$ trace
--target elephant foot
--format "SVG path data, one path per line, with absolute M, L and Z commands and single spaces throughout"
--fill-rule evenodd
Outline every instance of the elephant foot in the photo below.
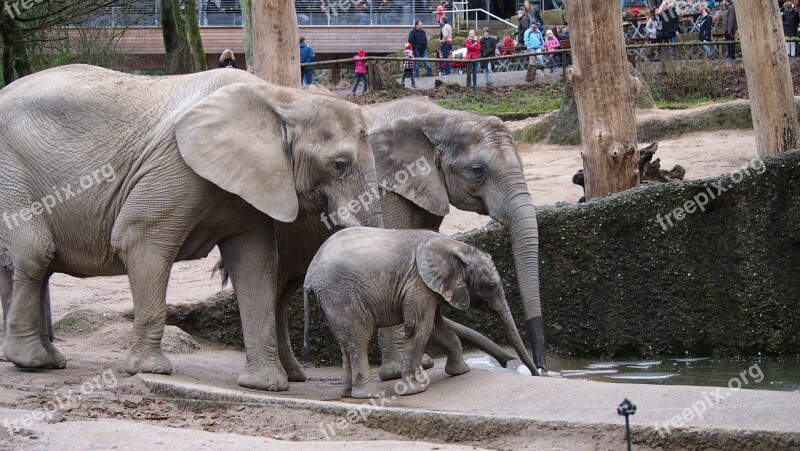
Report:
M 63 369 L 67 367 L 67 362 L 65 357 L 53 346 L 48 342 L 47 346 L 44 345 L 39 336 L 24 338 L 15 338 L 6 336 L 4 341 L 3 350 L 6 359 L 19 367 L 24 368 Z
M 165 357 L 160 349 L 153 351 L 138 351 L 134 349 L 129 354 L 123 366 L 124 371 L 134 376 L 137 372 L 170 375 L 173 370 L 171 362 Z
M 379 370 L 379 376 L 382 381 L 386 381 L 398 379 L 401 377 L 401 365 L 399 362 L 391 361 L 384 361 L 381 366 Z
M 445 369 L 446 374 L 451 376 L 455 376 L 466 373 L 470 371 L 469 367 L 462 358 L 454 358 L 448 357 Z
M 305 371 L 302 367 L 290 367 L 285 369 L 287 376 L 288 382 L 306 382 L 307 378 Z
M 382 398 L 384 395 L 384 393 L 380 392 L 377 384 L 374 379 L 370 379 L 367 383 L 359 387 L 353 386 L 350 390 L 349 396 L 353 398 L 359 399 L 374 398 Z
M 428 369 L 432 368 L 434 365 L 434 360 L 427 354 L 423 354 L 423 356 L 421 360 L 421 364 L 422 368 L 427 370 Z
M 396 387 L 395 388 L 398 394 L 402 396 L 406 396 L 421 393 L 426 390 L 426 385 L 419 381 L 417 377 L 413 376 L 405 376 L 402 380 L 403 386 L 402 391 Z
M 282 368 L 254 367 L 245 367 L 238 377 L 238 385 L 242 387 L 270 391 L 286 391 L 289 387 L 289 382 L 287 376 Z

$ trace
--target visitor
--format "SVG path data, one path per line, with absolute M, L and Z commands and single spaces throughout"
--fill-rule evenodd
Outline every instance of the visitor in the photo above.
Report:
M 381 0 L 376 9 L 378 16 L 382 25 L 390 25 L 391 19 L 390 15 L 392 7 L 391 0 Z
M 355 9 L 357 14 L 359 18 L 359 26 L 371 25 L 370 11 L 370 7 L 369 3 L 365 0 L 361 0 L 356 2 Z
M 481 44 L 477 39 L 475 30 L 470 30 L 467 40 L 465 42 L 465 46 L 467 51 L 465 59 L 477 59 L 480 57 L 481 49 Z M 470 62 L 472 75 L 472 87 L 474 90 L 477 86 L 477 82 L 478 62 Z
M 795 5 L 788 0 L 784 5 L 782 12 L 783 31 L 786 38 L 795 38 L 798 34 L 798 28 L 800 25 L 800 15 L 797 10 Z M 787 54 L 791 57 L 796 57 L 796 42 L 785 42 Z
M 531 21 L 525 13 L 523 9 L 520 9 L 517 13 L 519 22 L 517 32 L 517 40 L 520 45 L 524 44 L 524 34 L 530 27 Z
M 677 35 L 680 24 L 680 17 L 674 5 L 668 0 L 664 0 L 656 13 L 661 16 L 662 24 L 662 42 L 675 44 L 677 41 Z M 678 47 L 672 47 L 672 51 L 675 58 L 678 58 Z
M 559 34 L 558 37 L 560 41 L 569 41 L 570 39 L 570 35 L 569 28 L 570 27 L 566 26 L 565 27 L 561 29 Z
M 236 68 L 235 56 L 232 50 L 226 48 L 222 53 L 219 60 L 218 64 L 218 68 Z
M 523 8 L 525 12 L 525 14 L 528 18 L 531 23 L 535 23 L 541 28 L 539 29 L 543 28 L 544 23 L 538 10 L 531 4 L 529 0 L 525 0 L 523 4 Z
M 544 44 L 544 40 L 542 35 L 538 28 L 537 24 L 532 23 L 529 29 L 525 32 L 524 39 L 525 44 L 530 54 L 540 53 Z M 538 69 L 541 69 L 544 73 L 544 60 L 543 55 L 540 54 L 535 56 L 533 55 L 530 56 L 530 65 L 536 64 Z
M 411 44 L 407 43 L 404 50 L 403 57 L 404 59 L 402 63 L 403 73 L 401 80 L 402 86 L 405 86 L 406 77 L 409 77 L 411 81 L 411 87 L 416 88 L 415 84 L 415 80 L 413 72 L 414 64 L 413 59 L 414 55 Z
M 436 23 L 442 26 L 442 20 L 445 16 L 445 2 L 446 1 L 442 0 L 436 8 L 435 13 L 435 15 Z
M 484 27 L 483 32 L 483 37 L 480 41 L 480 55 L 482 59 L 499 55 L 499 51 L 497 49 L 497 38 L 490 36 L 490 27 Z M 492 61 L 484 61 L 480 63 L 483 70 L 486 86 L 489 87 L 493 85 L 492 70 Z
M 299 39 L 300 45 L 300 58 L 301 64 L 310 63 L 314 61 L 315 54 L 310 46 L 305 43 L 305 38 L 301 36 Z M 313 85 L 313 80 L 314 70 L 313 66 L 306 66 L 301 68 L 301 85 Z
M 362 80 L 364 82 L 364 86 L 361 94 L 366 94 L 368 90 L 368 83 L 365 52 L 362 48 L 353 58 L 355 62 L 355 73 L 356 79 L 355 84 L 352 90 L 352 93 L 355 97 L 358 86 Z
M 441 21 L 442 25 L 440 43 L 441 57 L 448 60 L 444 63 L 443 74 L 448 76 L 452 70 L 449 60 L 452 48 L 453 40 L 453 33 L 452 28 L 448 22 L 447 17 L 442 17 Z
M 412 44 L 415 58 L 427 58 L 427 47 L 428 43 L 427 36 L 422 24 L 422 20 L 417 20 L 414 27 L 409 33 L 408 42 Z M 426 61 L 422 61 L 423 64 L 426 71 L 426 76 L 432 76 L 433 74 L 431 67 Z M 419 78 L 419 61 L 415 62 L 414 74 L 416 78 Z
M 734 4 L 733 0 L 724 0 L 723 4 L 726 8 L 723 13 L 723 27 L 725 31 L 725 40 L 730 41 L 736 40 L 738 33 L 738 26 Z M 727 44 L 727 58 L 733 61 L 736 59 L 736 43 Z
M 651 7 L 650 16 L 647 22 L 645 29 L 651 44 L 655 44 L 660 43 L 663 36 L 662 27 L 662 22 L 659 15 L 656 14 L 656 9 Z M 650 52 L 650 57 L 651 61 L 655 61 L 656 51 L 653 47 Z
M 546 32 L 546 37 L 545 42 L 543 47 L 544 51 L 548 52 L 555 51 L 561 48 L 560 42 L 551 29 Z M 548 58 L 550 65 L 550 73 L 554 72 L 556 66 L 555 61 L 555 54 L 549 54 Z
M 698 17 L 696 25 L 699 32 L 699 40 L 703 42 L 712 42 L 712 18 L 707 5 L 701 3 L 699 7 L 701 15 Z M 710 45 L 706 45 L 704 46 L 706 58 L 710 58 L 712 55 L 712 49 Z

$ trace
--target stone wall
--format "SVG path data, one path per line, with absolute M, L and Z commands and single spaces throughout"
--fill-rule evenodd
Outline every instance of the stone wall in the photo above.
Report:
M 754 164 L 744 171 L 714 179 L 643 186 L 586 204 L 539 208 L 542 295 L 548 351 L 569 355 L 645 357 L 655 355 L 769 355 L 800 354 L 800 150 Z M 171 306 L 168 321 L 198 337 L 241 346 L 240 322 L 232 295 L 223 295 L 201 306 Z M 509 236 L 501 226 L 493 225 L 458 237 L 491 253 L 504 281 L 505 291 L 521 331 L 523 318 Z M 340 363 L 340 350 L 316 308 L 312 306 L 312 360 L 322 364 Z M 445 305 L 445 315 L 473 327 L 502 343 L 505 339 L 501 326 L 492 316 L 470 311 L 462 312 Z M 290 313 L 294 349 L 299 350 L 302 333 L 302 300 L 296 297 Z M 703 194 L 709 199 L 701 210 L 696 206 L 681 220 L 664 217 L 694 198 L 704 203 Z

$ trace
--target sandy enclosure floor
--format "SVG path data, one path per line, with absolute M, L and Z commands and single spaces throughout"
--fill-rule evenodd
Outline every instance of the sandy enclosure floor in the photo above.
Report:
M 661 166 L 668 169 L 679 163 L 687 169 L 686 179 L 696 179 L 715 176 L 734 171 L 746 165 L 757 155 L 753 131 L 737 131 L 688 134 L 677 139 L 661 141 L 656 156 L 662 160 Z M 559 202 L 576 202 L 582 195 L 582 189 L 571 182 L 572 176 L 582 167 L 580 147 L 523 144 L 520 148 L 526 176 L 535 205 L 553 205 Z M 51 280 L 51 292 L 54 321 L 75 309 L 87 307 L 100 311 L 127 311 L 133 308 L 127 277 L 101 277 L 82 280 L 56 273 Z M 211 268 L 220 256 L 216 248 L 206 259 L 178 263 L 173 266 L 167 295 L 168 303 L 195 302 L 220 291 L 220 279 L 211 277 Z M 442 232 L 449 234 L 468 231 L 485 225 L 491 219 L 471 212 L 461 211 L 452 207 L 442 226 Z M 509 123 L 510 129 L 515 127 L 515 123 Z

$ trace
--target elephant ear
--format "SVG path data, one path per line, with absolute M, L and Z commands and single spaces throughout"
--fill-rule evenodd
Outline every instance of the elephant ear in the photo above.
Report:
M 462 310 L 470 306 L 469 286 L 467 278 L 467 269 L 465 263 L 463 250 L 464 244 L 440 234 L 435 234 L 421 242 L 416 250 L 416 259 L 417 269 L 423 281 L 430 289 L 439 294 L 451 305 Z
M 238 195 L 258 210 L 279 221 L 290 222 L 297 217 L 299 206 L 293 175 L 290 147 L 282 111 L 288 109 L 296 94 L 286 89 L 262 84 L 235 84 L 221 88 L 194 105 L 176 121 L 175 128 L 177 143 L 183 159 L 197 174 L 226 191 Z
M 374 155 L 379 185 L 397 194 L 434 215 L 445 216 L 449 213 L 449 198 L 444 180 L 437 163 L 438 156 L 436 146 L 429 137 L 428 130 L 435 126 L 437 115 L 422 115 L 411 118 L 397 119 L 370 133 L 370 144 Z

